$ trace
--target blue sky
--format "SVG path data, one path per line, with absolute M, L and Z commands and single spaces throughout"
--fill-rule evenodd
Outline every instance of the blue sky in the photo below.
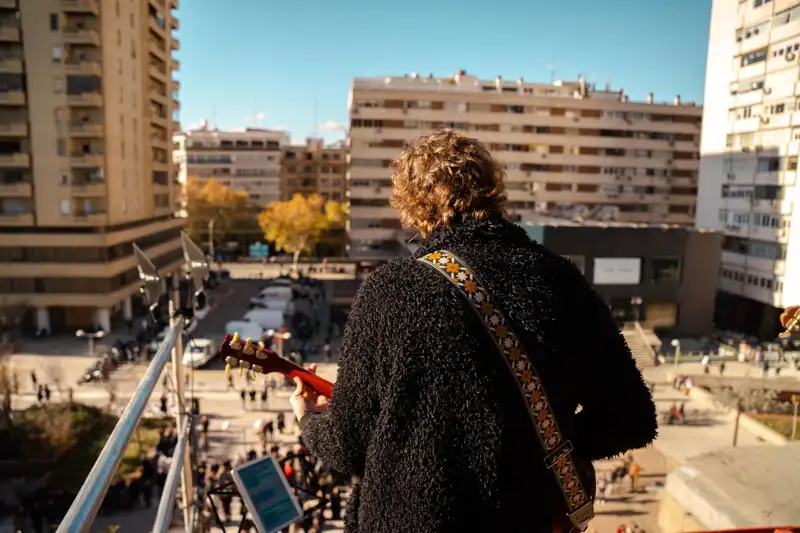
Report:
M 462 68 L 481 77 L 549 81 L 549 65 L 554 65 L 557 79 L 574 79 L 581 72 L 602 86 L 609 77 L 614 88 L 622 87 L 634 100 L 643 100 L 651 90 L 658 100 L 671 100 L 677 92 L 686 100 L 702 101 L 710 6 L 710 0 L 426 0 L 290 0 L 181 0 L 179 12 L 181 48 L 175 55 L 180 60 L 181 104 L 180 120 L 184 128 L 195 126 L 206 118 L 219 128 L 285 127 L 297 141 L 317 132 L 319 123 L 346 124 L 348 93 L 352 77 L 398 75 L 414 72 L 447 77 Z M 321 128 L 328 138 L 342 134 Z

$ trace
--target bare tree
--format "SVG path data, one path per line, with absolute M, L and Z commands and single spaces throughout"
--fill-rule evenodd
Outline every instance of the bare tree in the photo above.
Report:
M 11 413 L 12 397 L 14 387 L 12 373 L 5 354 L 0 353 L 0 393 L 2 404 L 1 412 L 2 410 L 2 422 L 6 427 L 10 427 L 12 422 Z
M 735 411 L 734 434 L 733 432 L 732 446 L 737 446 L 741 414 L 750 413 L 774 413 L 782 407 L 777 399 L 777 392 L 769 389 L 760 380 L 748 379 L 730 384 L 720 386 L 713 391 L 716 398 L 725 406 Z
M 61 393 L 62 391 L 62 386 L 64 382 L 64 370 L 63 366 L 59 363 L 51 363 L 46 366 L 45 371 L 45 375 L 49 382 L 53 384 L 58 392 Z

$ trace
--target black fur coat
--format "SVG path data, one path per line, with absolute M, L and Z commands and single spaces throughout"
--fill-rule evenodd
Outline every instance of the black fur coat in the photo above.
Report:
M 350 533 L 428 533 L 478 531 L 528 532 L 552 530 L 551 510 L 562 498 L 552 474 L 543 467 L 541 449 L 512 376 L 480 321 L 447 279 L 411 258 L 400 258 L 376 270 L 361 285 L 346 326 L 334 395 L 327 413 L 307 416 L 302 420 L 303 437 L 310 451 L 341 472 L 358 476 L 361 480 L 347 506 L 346 527 Z M 424 241 L 416 256 L 439 249 L 449 249 L 470 265 L 505 311 L 538 370 L 564 433 L 572 440 L 577 455 L 595 461 L 648 445 L 656 437 L 657 419 L 653 401 L 608 308 L 574 265 L 529 239 L 523 229 L 506 221 L 470 221 L 436 231 Z

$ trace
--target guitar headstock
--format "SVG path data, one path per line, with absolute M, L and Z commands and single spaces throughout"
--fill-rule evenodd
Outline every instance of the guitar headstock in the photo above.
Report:
M 781 338 L 789 338 L 794 333 L 800 330 L 800 306 L 790 306 L 784 310 L 784 311 L 780 316 L 781 325 L 785 328 L 785 331 L 778 336 Z
M 279 356 L 275 351 L 265 347 L 263 342 L 254 343 L 250 338 L 241 341 L 237 333 L 233 335 L 227 335 L 220 347 L 220 356 L 226 363 L 226 373 L 230 372 L 231 368 L 238 367 L 240 376 L 246 371 L 249 379 L 255 381 L 256 374 L 267 374 L 275 372 L 283 373 L 292 369 L 293 365 Z

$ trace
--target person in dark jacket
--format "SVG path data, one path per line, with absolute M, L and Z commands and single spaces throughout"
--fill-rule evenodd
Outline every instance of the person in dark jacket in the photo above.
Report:
M 481 321 L 451 281 L 414 258 L 437 250 L 448 249 L 467 263 L 507 315 L 538 372 L 561 429 L 572 442 L 575 454 L 586 463 L 649 445 L 657 435 L 657 417 L 653 400 L 607 305 L 574 264 L 530 239 L 522 228 L 504 219 L 504 173 L 479 141 L 445 130 L 419 139 L 407 147 L 394 162 L 392 205 L 398 209 L 404 226 L 416 228 L 423 239 L 413 257 L 396 259 L 376 269 L 360 286 L 346 326 L 333 396 L 329 402 L 304 388 L 300 380 L 291 400 L 309 451 L 332 468 L 360 479 L 346 505 L 346 531 L 377 533 L 430 533 L 472 531 L 551 532 L 563 497 L 553 475 L 544 465 L 544 454 L 515 379 Z

